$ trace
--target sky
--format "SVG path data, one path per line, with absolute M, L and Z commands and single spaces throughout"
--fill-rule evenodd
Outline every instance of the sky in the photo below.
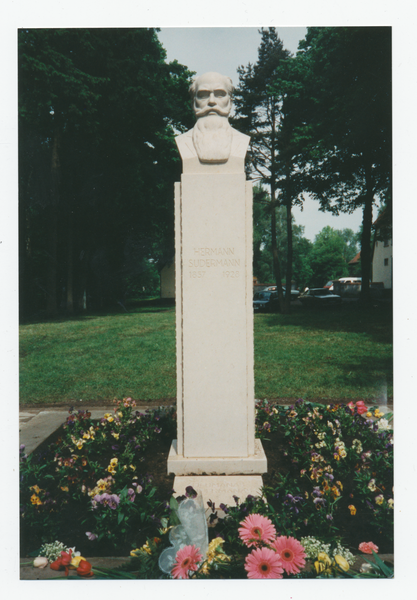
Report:
M 256 63 L 258 56 L 258 49 L 261 37 L 257 27 L 161 27 L 159 38 L 167 53 L 167 58 L 170 62 L 176 59 L 180 63 L 185 65 L 198 76 L 210 71 L 219 72 L 230 77 L 236 86 L 239 82 L 237 70 L 239 66 L 247 66 L 249 62 Z M 357 209 L 351 214 L 343 214 L 336 216 L 330 213 L 320 211 L 318 202 L 307 196 L 302 209 L 294 206 L 293 213 L 296 224 L 304 226 L 304 236 L 313 241 L 321 229 L 327 225 L 337 229 L 351 228 L 356 234 L 362 222 L 362 209 Z M 281 27 L 277 26 L 278 33 L 286 49 L 295 54 L 297 50 L 299 41 L 304 38 L 307 31 L 307 27 Z

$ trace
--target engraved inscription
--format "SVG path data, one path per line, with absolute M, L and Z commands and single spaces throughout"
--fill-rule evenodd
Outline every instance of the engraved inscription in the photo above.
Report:
M 236 249 L 232 248 L 209 248 L 205 247 L 203 248 L 194 248 L 194 255 L 197 255 L 202 257 L 207 256 L 218 255 L 216 256 L 230 255 L 234 255 Z
M 237 278 L 240 276 L 240 272 L 238 271 L 223 271 L 223 277 L 233 278 Z
M 188 264 L 188 268 L 199 268 L 204 267 L 208 268 L 221 266 L 222 267 L 233 267 L 240 266 L 240 259 L 234 258 L 226 258 L 224 259 L 189 259 Z
M 193 247 L 192 255 L 186 259 L 185 264 L 189 271 L 189 277 L 199 279 L 203 278 L 209 269 L 208 273 L 217 273 L 221 276 L 227 278 L 238 278 L 241 271 L 235 268 L 244 268 L 244 261 L 235 256 L 235 247 Z M 220 268 L 228 270 L 223 270 L 220 275 Z

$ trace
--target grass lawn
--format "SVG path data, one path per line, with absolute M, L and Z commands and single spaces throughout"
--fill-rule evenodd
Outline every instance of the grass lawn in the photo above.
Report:
M 25 404 L 86 401 L 109 401 L 129 396 L 137 400 L 156 400 L 176 397 L 175 336 L 175 308 L 142 303 L 126 313 L 94 315 L 22 324 L 20 328 L 20 403 Z M 292 398 L 317 399 L 374 398 L 380 396 L 382 384 L 387 383 L 388 396 L 392 396 L 392 321 L 390 307 L 358 311 L 352 304 L 330 310 L 316 310 L 294 307 L 291 315 L 269 314 L 255 316 L 255 394 L 257 398 Z

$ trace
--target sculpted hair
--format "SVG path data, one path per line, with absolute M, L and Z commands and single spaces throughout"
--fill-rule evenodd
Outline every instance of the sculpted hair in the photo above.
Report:
M 234 87 L 231 78 L 227 76 L 221 76 L 224 82 L 226 89 L 231 98 L 233 95 Z M 194 99 L 197 89 L 197 85 L 199 81 L 203 76 L 198 76 L 200 77 L 195 78 L 189 88 L 189 92 L 192 99 Z

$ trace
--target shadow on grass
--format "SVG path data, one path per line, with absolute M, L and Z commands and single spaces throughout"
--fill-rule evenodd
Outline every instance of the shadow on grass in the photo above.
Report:
M 116 316 L 120 317 L 124 315 L 128 317 L 134 314 L 138 314 L 167 312 L 171 312 L 175 310 L 175 299 L 152 298 L 152 299 L 137 300 L 126 302 L 125 305 L 118 304 L 114 307 L 98 310 L 100 309 L 70 314 L 64 310 L 53 316 L 49 316 L 44 313 L 40 313 L 21 319 L 20 325 L 27 325 L 45 323 L 64 323 L 72 321 L 87 321 L 99 318 Z
M 341 385 L 348 385 L 359 390 L 364 386 L 369 385 L 373 382 L 375 389 L 381 389 L 381 394 L 384 386 L 388 385 L 389 388 L 393 383 L 393 359 L 381 357 L 378 361 L 378 375 L 375 371 L 375 358 L 370 356 L 368 357 L 362 357 L 358 363 L 347 362 L 342 365 L 338 364 L 339 369 L 343 369 L 344 373 L 341 378 Z
M 393 329 L 392 304 L 366 307 L 354 302 L 333 307 L 321 307 L 309 308 L 301 306 L 292 306 L 290 314 L 285 315 L 278 313 L 263 315 L 264 325 L 270 327 L 299 327 L 305 330 L 321 330 L 329 332 L 363 333 L 371 336 L 374 341 L 380 343 L 393 343 Z

